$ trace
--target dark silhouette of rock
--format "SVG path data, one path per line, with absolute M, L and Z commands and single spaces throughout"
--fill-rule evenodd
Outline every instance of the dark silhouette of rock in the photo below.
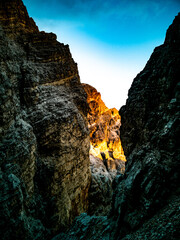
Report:
M 88 210 L 88 191 L 90 183 L 89 152 L 89 133 L 86 120 L 87 109 L 86 94 L 80 82 L 77 66 L 72 57 L 68 46 L 56 41 L 56 35 L 52 33 L 39 32 L 38 28 L 34 22 L 28 15 L 27 11 L 21 0 L 0 0 L 0 90 L 0 179 L 0 218 L 1 239 L 49 239 L 52 235 L 68 226 L 77 215 Z

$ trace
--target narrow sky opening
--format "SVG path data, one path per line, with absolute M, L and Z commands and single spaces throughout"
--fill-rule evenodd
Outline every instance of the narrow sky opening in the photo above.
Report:
M 110 108 L 115 107 L 118 109 L 126 102 L 128 91 L 134 78 L 144 67 L 151 54 L 156 46 L 163 44 L 167 28 L 170 25 L 180 9 L 180 1 L 178 0 L 91 0 L 23 0 L 31 17 L 33 17 L 40 29 L 47 32 L 54 32 L 57 36 L 59 41 L 65 44 L 69 44 L 72 55 L 78 66 L 81 82 L 90 84 L 100 92 L 105 103 Z

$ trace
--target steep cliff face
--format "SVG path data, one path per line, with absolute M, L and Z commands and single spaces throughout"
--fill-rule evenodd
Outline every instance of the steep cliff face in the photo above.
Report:
M 119 219 L 116 222 L 117 231 L 115 236 L 119 238 L 130 232 L 134 231 L 146 221 L 156 214 L 157 214 L 159 209 L 164 208 L 160 214 L 163 224 L 156 217 L 157 225 L 153 222 L 154 231 L 150 229 L 151 233 L 146 232 L 145 237 L 156 237 L 159 239 L 174 239 L 178 238 L 178 228 L 177 221 L 179 214 L 177 196 L 179 196 L 179 149 L 178 140 L 180 132 L 180 104 L 179 92 L 180 81 L 180 17 L 180 13 L 175 19 L 172 25 L 169 27 L 164 44 L 156 48 L 144 69 L 134 80 L 129 92 L 127 101 L 125 106 L 121 108 L 120 113 L 122 117 L 122 125 L 121 132 L 122 142 L 127 159 L 126 172 L 122 180 L 117 185 L 116 191 L 114 197 L 114 208 L 112 214 Z M 173 202 L 170 209 L 163 207 Z M 135 237 L 137 234 L 131 235 L 128 239 Z M 157 230 L 159 224 L 159 230 Z
M 0 239 L 48 239 L 50 235 L 70 224 L 75 216 L 88 209 L 88 191 L 90 183 L 89 152 L 89 133 L 86 121 L 86 95 L 80 81 L 76 64 L 72 58 L 69 47 L 56 41 L 56 34 L 40 32 L 34 22 L 28 15 L 27 11 L 21 0 L 2 0 L 0 4 L 0 77 L 1 84 L 0 105 L 0 179 L 0 201 L 1 215 L 0 228 L 3 229 Z
M 180 154 L 178 142 L 180 134 L 180 67 L 180 12 L 167 32 L 164 44 L 156 48 L 153 53 L 143 71 L 135 78 L 129 91 L 128 98 L 126 105 L 121 108 L 120 113 L 122 118 L 121 137 L 122 143 L 127 160 L 126 169 L 125 174 L 115 179 L 113 184 L 114 192 L 112 203 L 112 208 L 108 218 L 102 217 L 91 217 L 83 215 L 76 220 L 68 236 L 74 236 L 76 240 L 80 235 L 82 239 L 101 239 L 129 240 L 136 239 L 173 239 L 171 240 L 179 239 L 180 213 L 179 205 L 180 193 L 179 185 L 180 179 L 179 164 Z M 66 239 L 61 237 L 56 239 Z
M 101 98 L 101 94 L 93 87 L 87 84 L 82 84 L 87 94 L 88 112 L 87 117 L 88 121 L 88 125 L 90 132 L 90 164 L 92 175 L 92 179 L 90 188 L 89 193 L 89 209 L 88 213 L 91 215 L 106 215 L 109 211 L 111 203 L 112 195 L 112 182 L 116 175 L 124 173 L 125 167 L 125 158 L 120 139 L 120 133 L 119 129 L 121 124 L 120 116 L 116 108 L 108 109 L 104 103 Z
M 124 169 L 125 157 L 120 138 L 120 133 L 119 129 L 121 124 L 121 118 L 116 108 L 108 109 L 102 100 L 99 92 L 93 87 L 87 84 L 82 84 L 87 94 L 87 101 L 89 108 L 87 116 L 88 121 L 88 125 L 90 132 L 90 144 L 91 142 L 90 154 L 106 162 L 107 167 L 108 171 L 112 173 L 112 175 L 118 173 L 123 173 Z

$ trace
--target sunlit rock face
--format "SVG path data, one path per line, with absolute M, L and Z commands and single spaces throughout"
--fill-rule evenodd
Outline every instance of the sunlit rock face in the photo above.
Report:
M 125 167 L 125 158 L 120 139 L 120 133 L 119 129 L 121 124 L 120 116 L 116 108 L 110 109 L 107 108 L 102 100 L 99 92 L 93 87 L 87 84 L 82 84 L 87 94 L 88 112 L 87 118 L 88 120 L 88 125 L 90 132 L 90 163 L 92 175 L 92 179 L 89 194 L 89 214 L 103 215 L 107 214 L 109 210 L 112 197 L 112 182 L 116 175 L 124 173 Z
M 90 183 L 89 152 L 89 133 L 86 118 L 86 94 L 80 82 L 77 66 L 72 57 L 68 46 L 57 42 L 55 34 L 51 33 L 40 32 L 34 21 L 29 17 L 26 9 L 21 0 L 0 0 L 0 7 L 0 92 L 0 171 L 0 221 L 1 239 L 49 239 L 51 235 L 69 225 L 75 217 L 82 212 L 87 211 L 88 205 L 88 191 Z
M 120 136 L 120 131 L 121 119 L 118 110 L 114 108 L 110 109 L 107 108 L 102 100 L 99 92 L 93 87 L 87 84 L 82 84 L 87 94 L 87 102 L 89 106 L 89 109 L 87 117 L 88 121 L 88 125 L 90 132 L 90 141 L 91 145 L 90 150 L 90 154 L 95 157 L 99 158 L 105 162 L 107 162 L 107 169 L 111 172 L 115 172 L 124 173 L 124 167 L 119 163 L 124 163 L 126 159 L 124 153 L 121 143 Z

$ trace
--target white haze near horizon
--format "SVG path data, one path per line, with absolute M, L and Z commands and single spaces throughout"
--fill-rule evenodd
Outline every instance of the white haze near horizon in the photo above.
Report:
M 82 83 L 86 83 L 96 88 L 101 94 L 102 99 L 108 108 L 116 108 L 119 110 L 121 106 L 125 104 L 126 102 L 128 92 L 133 80 L 136 76 L 144 67 L 154 48 L 162 43 L 164 39 L 154 42 L 149 42 L 139 45 L 137 45 L 121 48 L 109 45 L 86 36 L 73 30 L 73 23 L 71 22 L 56 21 L 47 19 L 35 19 L 38 26 L 41 31 L 52 32 L 56 34 L 59 42 L 69 45 L 72 56 L 74 60 L 78 65 L 79 74 Z

